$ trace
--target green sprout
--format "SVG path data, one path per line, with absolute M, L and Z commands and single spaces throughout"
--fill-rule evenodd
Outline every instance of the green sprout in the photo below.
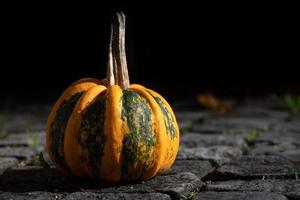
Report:
M 247 154 L 251 149 L 250 145 L 246 142 L 245 144 L 244 142 L 243 148 L 243 152 Z
M 254 142 L 258 136 L 258 134 L 257 129 L 256 131 L 255 129 L 247 133 L 244 137 L 245 142 L 243 148 L 244 146 L 243 150 L 244 148 L 245 153 L 249 152 L 252 147 L 253 147 L 254 143 Z
M 33 133 L 28 130 L 26 131 L 27 133 L 27 142 L 29 147 L 33 149 L 37 149 L 38 143 L 39 143 L 38 139 L 38 135 Z
M 291 96 L 290 94 L 286 94 L 288 95 L 285 95 L 284 100 L 286 104 L 293 113 L 299 113 L 300 111 L 300 96 Z
M 255 130 L 253 130 L 249 132 L 245 137 L 246 138 L 244 138 L 248 145 L 249 143 L 249 145 L 253 144 L 253 143 L 258 136 L 258 132 Z
M 193 199 L 193 197 L 198 193 L 195 191 L 193 191 L 189 193 L 186 197 L 187 200 L 192 199 Z

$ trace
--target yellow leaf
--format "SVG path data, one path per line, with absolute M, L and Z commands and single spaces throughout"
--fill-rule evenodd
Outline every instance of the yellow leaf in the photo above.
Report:
M 202 94 L 197 96 L 197 102 L 202 106 L 210 110 L 221 113 L 225 113 L 231 110 L 232 110 L 233 106 L 234 103 L 231 101 L 227 101 L 216 98 L 213 94 Z

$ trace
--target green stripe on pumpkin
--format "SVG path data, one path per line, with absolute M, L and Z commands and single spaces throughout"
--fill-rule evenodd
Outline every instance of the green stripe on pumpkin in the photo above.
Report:
M 63 168 L 67 170 L 69 168 L 64 160 L 63 150 L 64 142 L 64 134 L 67 123 L 71 115 L 78 100 L 81 96 L 84 93 L 80 92 L 71 96 L 69 99 L 62 102 L 56 113 L 56 115 L 52 123 L 51 124 L 51 129 L 50 134 L 52 139 L 50 149 L 56 162 Z
M 167 108 L 167 106 L 165 104 L 159 97 L 155 96 L 152 95 L 155 100 L 160 107 L 164 116 L 164 120 L 165 126 L 167 133 L 171 138 L 173 140 L 177 137 L 177 133 L 176 129 L 174 125 L 175 122 L 176 124 L 176 121 L 171 114 Z
M 133 91 L 128 90 L 124 90 L 122 100 L 122 120 L 127 120 L 127 124 L 130 132 L 124 135 L 122 151 L 122 164 L 121 168 L 122 172 L 122 177 L 126 179 L 137 178 L 137 179 L 142 178 L 144 174 L 148 172 L 154 164 L 153 156 L 151 155 L 151 151 L 156 143 L 155 129 L 152 121 L 151 120 L 152 116 L 152 112 L 150 107 L 144 98 L 137 93 Z M 129 168 L 135 165 L 141 166 L 141 168 L 133 174 L 129 174 Z
M 87 162 L 90 171 L 93 177 L 99 177 L 99 169 L 102 163 L 102 158 L 104 155 L 104 149 L 106 142 L 106 137 L 104 133 L 105 111 L 105 96 L 98 96 L 95 101 L 90 104 L 82 114 L 82 119 L 80 127 L 80 135 L 78 139 L 78 143 L 84 149 L 88 152 L 87 155 L 81 155 L 80 157 L 83 162 Z

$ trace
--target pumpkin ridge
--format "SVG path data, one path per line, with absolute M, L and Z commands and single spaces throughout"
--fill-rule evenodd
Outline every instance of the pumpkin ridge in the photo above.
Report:
M 150 93 L 149 93 L 155 100 L 159 106 L 164 116 L 164 122 L 166 129 L 167 135 L 168 133 L 172 140 L 174 140 L 177 136 L 176 130 L 174 125 L 175 121 L 175 120 L 172 116 L 163 102 L 159 97 L 155 96 L 154 96 Z
M 90 88 L 81 96 L 77 102 L 72 114 L 68 121 L 64 137 L 64 158 L 72 174 L 81 177 L 88 175 L 88 171 L 86 166 L 87 158 L 87 153 L 81 146 L 78 142 L 78 140 L 81 136 L 80 127 L 82 120 L 82 115 L 91 102 L 93 102 L 97 96 L 106 90 L 106 87 L 102 85 L 97 85 Z
M 106 99 L 106 107 L 105 116 L 106 118 L 104 123 L 105 125 L 105 134 L 107 138 L 107 143 L 104 150 L 105 154 L 103 160 L 106 163 L 101 166 L 100 173 L 101 178 L 108 181 L 112 182 L 116 182 L 121 180 L 121 154 L 123 135 L 122 129 L 121 110 L 121 106 L 122 90 L 117 84 L 107 88 Z
M 156 97 L 160 99 L 159 102 L 161 102 L 163 105 L 164 109 L 168 111 L 168 114 L 171 119 L 170 122 L 173 121 L 173 127 L 175 131 L 175 137 L 171 138 L 171 134 L 169 133 L 167 133 L 168 137 L 169 144 L 170 144 L 167 149 L 164 160 L 164 164 L 161 169 L 161 172 L 164 172 L 171 167 L 171 166 L 175 160 L 178 151 L 179 145 L 179 130 L 178 125 L 176 120 L 175 115 L 172 109 L 168 103 L 161 95 L 154 91 L 150 89 L 146 89 L 148 93 L 149 93 L 154 97 L 152 98 Z
M 80 128 L 79 129 L 80 135 L 77 139 L 78 143 L 81 147 L 87 153 L 86 158 L 84 155 L 80 155 L 83 163 L 87 163 L 88 170 L 92 177 L 99 177 L 99 170 L 102 163 L 102 159 L 104 155 L 104 149 L 107 139 L 104 133 L 105 109 L 106 111 L 105 104 L 106 98 L 101 92 L 94 100 L 94 101 L 90 103 L 82 113 Z
M 79 98 L 82 96 L 83 92 L 78 92 L 71 96 L 68 100 L 64 100 L 60 105 L 56 112 L 56 114 L 50 126 L 51 128 L 50 134 L 52 139 L 52 141 L 50 145 L 50 149 L 53 157 L 58 164 L 65 169 L 69 169 L 64 159 L 63 147 L 64 145 L 64 135 L 67 124 L 68 121 L 72 113 Z
M 152 118 L 152 113 L 151 109 L 146 100 L 135 91 L 127 90 L 123 90 L 122 107 L 122 114 L 121 116 L 122 120 L 126 122 L 128 127 L 128 133 L 124 134 L 123 142 L 122 155 L 122 165 L 121 167 L 122 177 L 126 179 L 140 179 L 154 166 L 153 151 L 154 146 L 156 143 L 156 135 Z M 138 168 L 134 170 L 131 168 Z M 133 171 L 133 173 L 129 172 Z
M 164 121 L 162 112 L 159 106 L 152 96 L 148 93 L 146 88 L 140 85 L 136 84 L 131 84 L 129 88 L 137 92 L 146 99 L 152 110 L 154 118 L 157 145 L 155 146 L 154 155 L 155 163 L 151 173 L 148 174 L 143 178 L 148 179 L 152 177 L 158 173 L 164 165 L 165 160 L 164 155 L 166 154 L 168 147 L 167 145 L 169 140 L 168 135 L 164 132 L 166 132 L 164 124 Z

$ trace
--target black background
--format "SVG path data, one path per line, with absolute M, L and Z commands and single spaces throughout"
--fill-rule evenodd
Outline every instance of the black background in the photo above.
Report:
M 152 2 L 128 3 L 90 4 L 76 3 L 54 4 L 40 3 L 7 5 L 3 6 L 1 29 L 2 34 L 1 85 L 1 98 L 13 100 L 17 102 L 32 101 L 44 101 L 53 102 L 67 86 L 76 80 L 85 77 L 104 78 L 107 59 L 107 46 L 109 35 L 111 17 L 114 12 L 122 10 L 127 17 L 126 38 L 127 57 L 131 82 L 139 83 L 156 90 L 171 100 L 179 98 L 192 97 L 203 91 L 213 91 L 218 94 L 227 96 L 262 95 L 273 93 L 295 92 L 299 91 L 299 24 L 295 5 L 269 4 L 208 4 L 181 2 L 161 1 L 160 3 Z

